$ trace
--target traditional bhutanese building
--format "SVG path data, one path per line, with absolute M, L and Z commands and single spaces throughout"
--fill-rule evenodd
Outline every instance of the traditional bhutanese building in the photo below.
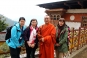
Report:
M 77 0 L 75 1 L 64 1 L 58 2 L 60 1 L 56 2 L 49 3 L 39 4 L 38 6 L 46 9 L 46 11 L 45 11 L 51 18 L 51 23 L 54 23 L 52 24 L 57 25 L 58 19 L 62 17 L 65 18 L 66 22 L 66 24 L 72 28 L 73 27 L 77 29 L 80 27 L 87 26 L 87 0 L 80 0 L 82 1 Z

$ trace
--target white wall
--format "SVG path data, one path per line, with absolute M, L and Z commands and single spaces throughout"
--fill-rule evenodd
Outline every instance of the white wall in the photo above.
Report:
M 70 28 L 74 27 L 76 29 L 80 29 L 78 28 L 82 25 L 81 24 L 80 22 L 66 22 L 66 23 Z
M 68 9 L 66 13 L 87 13 L 87 9 Z

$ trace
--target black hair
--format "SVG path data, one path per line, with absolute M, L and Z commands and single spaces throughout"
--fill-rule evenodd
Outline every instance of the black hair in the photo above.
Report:
M 31 26 L 31 22 L 34 21 L 36 21 L 38 25 L 37 19 L 31 19 L 29 26 L 30 27 Z M 36 24 L 36 26 L 35 29 L 37 26 Z
M 25 22 L 25 18 L 24 17 L 20 17 L 19 19 L 19 23 L 21 20 L 24 20 Z
M 64 18 L 60 18 L 58 22 L 58 25 L 57 25 L 59 29 L 61 29 L 62 30 L 66 24 L 65 21 L 65 19 Z M 59 23 L 60 21 L 64 22 L 63 26 L 60 26 Z

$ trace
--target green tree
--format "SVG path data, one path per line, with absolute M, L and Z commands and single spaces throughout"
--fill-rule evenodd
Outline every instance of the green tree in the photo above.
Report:
M 5 23 L 6 20 L 1 20 L 0 18 L 0 32 L 4 30 L 5 30 L 8 25 L 8 24 Z

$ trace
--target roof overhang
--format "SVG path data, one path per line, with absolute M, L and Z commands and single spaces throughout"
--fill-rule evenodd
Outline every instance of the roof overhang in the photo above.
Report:
M 59 2 L 58 0 L 58 2 L 46 3 L 37 5 L 37 6 L 47 9 L 55 9 L 59 8 L 68 9 L 83 9 L 87 8 L 87 0 L 75 0 L 77 1 L 73 0 L 75 1 L 63 1 Z

